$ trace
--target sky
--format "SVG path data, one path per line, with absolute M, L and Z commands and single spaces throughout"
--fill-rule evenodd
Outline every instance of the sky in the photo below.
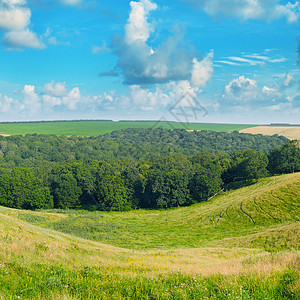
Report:
M 271 123 L 300 123 L 300 1 L 260 0 L 139 0 L 134 1 L 118 0 L 0 0 L 0 121 L 95 119 L 122 120 L 173 120 L 181 122 L 266 124 Z

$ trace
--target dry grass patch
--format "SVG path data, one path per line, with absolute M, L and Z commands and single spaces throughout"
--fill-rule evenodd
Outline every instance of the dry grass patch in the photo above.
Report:
M 296 139 L 300 140 L 300 126 L 296 126 L 294 127 L 290 126 L 286 127 L 268 126 L 255 126 L 257 127 L 252 127 L 240 130 L 239 132 L 242 133 L 261 134 L 265 135 L 269 135 L 271 136 L 276 134 L 284 136 L 289 139 L 292 140 Z

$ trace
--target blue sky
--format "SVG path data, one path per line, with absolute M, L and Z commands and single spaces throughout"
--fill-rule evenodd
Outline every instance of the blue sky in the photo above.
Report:
M 255 123 L 300 123 L 300 1 L 258 0 L 150 0 L 131 1 L 57 0 L 0 0 L 0 121 L 71 119 L 157 119 L 199 122 Z

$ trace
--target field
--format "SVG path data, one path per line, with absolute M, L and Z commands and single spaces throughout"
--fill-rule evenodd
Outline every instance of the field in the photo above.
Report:
M 119 213 L 75 211 L 69 210 L 60 211 L 54 210 L 37 212 L 16 210 L 0 207 L 0 298 L 5 299 L 258 299 L 299 299 L 300 295 L 299 245 L 300 237 L 300 173 L 296 173 L 263 179 L 253 185 L 238 190 L 227 192 L 208 201 L 196 205 L 168 210 L 139 210 Z
M 296 139 L 300 140 L 300 126 L 255 126 L 257 127 L 252 127 L 240 130 L 241 133 L 261 134 L 266 135 L 272 135 L 276 134 L 284 136 L 289 139 L 294 140 L 292 139 Z
M 207 123 L 190 123 L 186 125 L 181 123 L 171 122 L 167 122 L 125 121 L 116 122 L 110 121 L 65 121 L 57 122 L 53 121 L 51 122 L 27 122 L 5 123 L 0 123 L 0 134 L 5 135 L 16 135 L 35 134 L 33 133 L 42 134 L 69 135 L 86 136 L 96 136 L 117 130 L 129 128 L 155 128 L 160 127 L 168 129 L 182 128 L 189 130 L 206 130 L 230 132 L 237 130 L 241 130 L 249 127 L 249 125 L 241 124 L 229 124 Z

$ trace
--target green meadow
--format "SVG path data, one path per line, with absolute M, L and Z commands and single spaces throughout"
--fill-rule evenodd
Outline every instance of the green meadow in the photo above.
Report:
M 230 124 L 208 123 L 189 123 L 185 124 L 176 122 L 136 121 L 118 121 L 120 122 L 95 120 L 96 121 L 62 121 L 24 122 L 0 123 L 0 134 L 9 135 L 41 134 L 69 135 L 86 136 L 96 136 L 117 130 L 131 128 L 162 128 L 171 129 L 180 128 L 190 130 L 207 130 L 227 132 L 238 131 L 246 128 L 253 127 L 253 125 L 241 124 Z
M 295 173 L 262 179 L 257 183 L 237 190 L 226 192 L 207 201 L 188 207 L 180 207 L 168 210 L 137 210 L 126 212 L 94 212 L 67 210 L 25 211 L 0 207 L 0 299 L 279 299 L 300 299 L 300 257 L 298 248 L 300 243 L 300 173 Z

